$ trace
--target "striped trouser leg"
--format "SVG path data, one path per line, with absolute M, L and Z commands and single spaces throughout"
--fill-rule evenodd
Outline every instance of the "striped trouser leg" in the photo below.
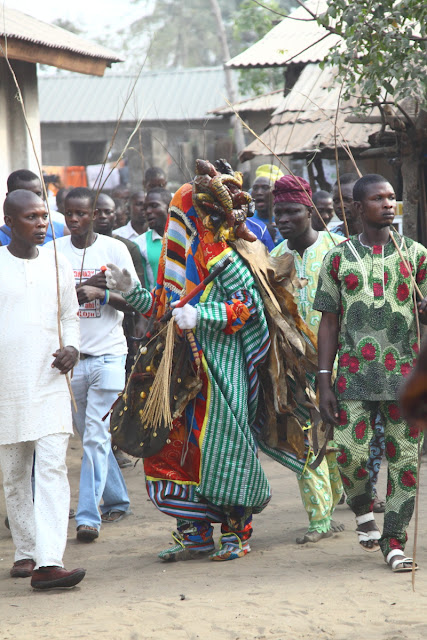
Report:
M 218 507 L 209 503 L 198 501 L 195 491 L 195 485 L 182 485 L 171 481 L 163 480 L 146 480 L 147 491 L 150 498 L 154 504 L 160 511 L 181 521 L 192 522 L 202 521 L 215 522 L 227 522 L 227 515 Z

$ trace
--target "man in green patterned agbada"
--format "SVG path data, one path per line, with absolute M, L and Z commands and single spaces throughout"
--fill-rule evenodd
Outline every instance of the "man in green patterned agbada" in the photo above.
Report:
M 410 571 L 414 560 L 405 557 L 406 531 L 413 512 L 416 491 L 418 430 L 407 425 L 401 417 L 397 399 L 399 385 L 412 369 L 418 352 L 417 319 L 414 307 L 414 279 L 424 299 L 417 303 L 419 319 L 426 324 L 427 264 L 427 249 L 409 238 L 402 238 L 389 230 L 395 214 L 396 202 L 394 190 L 384 177 L 370 173 L 356 182 L 353 193 L 356 210 L 361 216 L 363 231 L 330 251 L 325 258 L 320 273 L 314 308 L 323 313 L 319 329 L 319 379 L 320 409 L 323 421 L 335 424 L 335 440 L 340 450 L 338 460 L 349 504 L 356 516 L 359 543 L 367 551 L 382 550 L 385 560 L 394 571 Z M 388 468 L 387 494 L 383 534 L 379 530 L 374 519 L 372 486 L 366 466 L 373 424 L 379 411 L 384 423 Z M 331 372 L 338 352 L 338 371 L 334 388 L 331 383 Z

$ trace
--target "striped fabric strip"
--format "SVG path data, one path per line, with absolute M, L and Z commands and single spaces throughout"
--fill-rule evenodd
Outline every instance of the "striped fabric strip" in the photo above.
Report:
M 254 428 L 260 449 L 270 457 L 284 466 L 289 469 L 300 475 L 306 466 L 307 455 L 309 452 L 309 444 L 308 439 L 305 435 L 305 454 L 302 459 L 298 459 L 294 453 L 277 448 L 277 449 L 270 447 L 261 437 L 261 425 L 255 425 Z M 307 408 L 297 404 L 294 410 L 295 417 L 298 419 L 301 425 L 306 425 L 310 419 L 310 414 Z M 289 376 L 288 381 L 291 393 L 296 394 L 296 382 Z M 315 376 L 311 374 L 307 374 L 307 383 L 314 388 L 315 380 Z
M 146 484 L 148 495 L 157 508 L 167 515 L 184 520 L 191 521 L 227 522 L 225 513 L 220 509 L 208 503 L 195 501 L 195 487 L 192 485 L 180 485 L 174 482 L 164 480 L 152 481 L 148 480 Z
M 197 232 L 192 226 L 189 219 L 183 216 L 181 211 L 173 205 L 170 209 L 167 231 L 166 262 L 165 261 L 164 285 L 169 287 L 176 293 L 180 293 L 185 290 L 186 280 L 186 254 Z
M 141 284 L 138 281 L 128 294 L 122 294 L 123 297 L 127 302 L 141 313 L 143 314 L 148 313 L 151 308 L 153 304 L 154 298 L 152 294 L 147 290 L 143 288 Z
M 290 452 L 273 448 L 268 445 L 259 437 L 257 440 L 259 447 L 264 453 L 285 467 L 296 473 L 299 477 L 301 475 L 306 465 L 306 456 L 302 459 L 298 459 L 295 454 Z M 256 433 L 260 436 L 260 431 L 257 425 L 254 428 Z

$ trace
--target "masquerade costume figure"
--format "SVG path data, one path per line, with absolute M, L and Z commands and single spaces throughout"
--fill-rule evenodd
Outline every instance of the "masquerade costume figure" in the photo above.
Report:
M 250 550 L 249 541 L 252 531 L 252 514 L 260 512 L 270 500 L 270 487 L 257 456 L 257 447 L 251 427 L 255 420 L 258 397 L 258 366 L 265 359 L 270 343 L 262 301 L 251 274 L 241 258 L 225 241 L 228 231 L 216 233 L 203 218 L 203 211 L 193 205 L 193 186 L 185 183 L 176 193 L 171 203 L 160 262 L 156 290 L 151 293 L 129 279 L 127 286 L 121 287 L 125 300 L 142 313 L 149 314 L 155 308 L 158 319 L 171 308 L 171 304 L 188 294 L 229 256 L 233 260 L 218 277 L 188 305 L 175 311 L 178 327 L 194 330 L 195 344 L 192 367 L 198 371 L 202 386 L 194 400 L 188 403 L 182 416 L 174 419 L 170 435 L 160 452 L 144 459 L 147 488 L 151 500 L 162 512 L 177 518 L 177 532 L 173 534 L 175 544 L 158 555 L 163 560 L 187 559 L 209 554 L 212 560 L 229 560 L 245 556 Z M 215 552 L 212 522 L 221 522 L 220 548 Z M 236 233 L 249 234 L 242 219 L 235 224 Z M 111 265 L 113 277 L 117 274 Z

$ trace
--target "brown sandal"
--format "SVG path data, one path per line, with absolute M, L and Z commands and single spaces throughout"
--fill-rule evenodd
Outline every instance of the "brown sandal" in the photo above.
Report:
M 129 508 L 127 511 L 114 509 L 112 509 L 107 512 L 101 515 L 101 521 L 104 523 L 116 523 L 120 521 L 124 518 L 131 514 L 131 510 Z
M 79 525 L 77 528 L 77 539 L 81 541 L 87 542 L 91 542 L 99 537 L 99 533 L 97 528 L 86 525 Z

